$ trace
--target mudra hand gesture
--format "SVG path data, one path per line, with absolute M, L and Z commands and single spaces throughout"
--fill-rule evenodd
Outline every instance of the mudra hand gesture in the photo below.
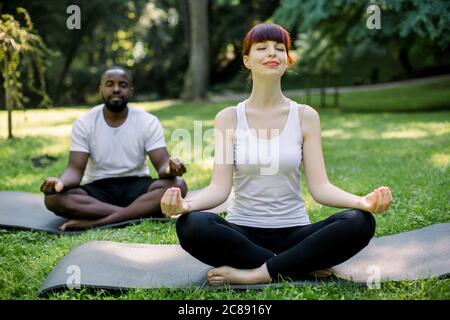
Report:
M 167 189 L 160 202 L 161 209 L 163 213 L 167 218 L 173 215 L 177 215 L 186 213 L 190 211 L 190 206 L 187 201 L 182 198 L 180 189 L 175 187 Z
M 388 210 L 389 206 L 393 202 L 393 198 L 390 189 L 384 186 L 374 189 L 374 191 L 361 198 L 360 202 L 358 203 L 359 209 L 369 212 L 374 213 L 382 213 Z
M 64 184 L 57 178 L 53 177 L 49 177 L 45 179 L 40 188 L 40 191 L 47 195 L 55 194 L 61 192 L 64 188 Z
M 166 173 L 169 175 L 175 176 L 179 176 L 181 177 L 185 172 L 186 174 L 186 168 L 181 160 L 176 156 L 169 158 L 168 165 L 166 168 Z

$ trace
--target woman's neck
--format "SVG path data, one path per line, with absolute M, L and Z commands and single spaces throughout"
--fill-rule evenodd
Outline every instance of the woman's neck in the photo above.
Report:
M 274 79 L 274 78 L 264 79 L 254 79 L 253 82 L 252 91 L 250 96 L 246 104 L 252 107 L 263 108 L 272 108 L 286 103 L 287 99 L 283 94 L 281 90 L 281 82 L 279 78 Z

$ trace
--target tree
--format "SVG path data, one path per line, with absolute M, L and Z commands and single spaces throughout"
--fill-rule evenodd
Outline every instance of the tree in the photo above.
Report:
M 185 75 L 184 87 L 182 97 L 187 100 L 201 100 L 205 99 L 207 95 L 209 72 L 209 44 L 208 11 L 208 0 L 188 0 L 188 5 L 190 33 L 190 47 L 189 64 L 188 69 Z
M 283 22 L 289 28 L 305 35 L 305 41 L 326 41 L 328 44 L 325 50 L 309 56 L 317 58 L 329 50 L 339 50 L 340 54 L 335 56 L 337 60 L 346 57 L 363 57 L 372 54 L 376 51 L 386 53 L 394 51 L 406 74 L 411 74 L 413 67 L 409 60 L 410 51 L 419 47 L 440 50 L 446 50 L 450 43 L 450 14 L 450 2 L 445 0 L 424 1 L 418 0 L 402 0 L 390 1 L 384 0 L 372 1 L 346 0 L 338 1 L 316 0 L 284 0 L 275 13 L 274 17 L 275 21 Z M 368 15 L 366 9 L 373 4 L 379 5 L 381 12 L 381 29 L 370 30 L 365 26 Z M 315 42 L 309 46 L 312 50 L 316 49 Z
M 54 53 L 50 58 L 52 67 L 47 74 L 50 94 L 56 103 L 69 103 L 85 101 L 85 97 L 95 92 L 98 85 L 98 76 L 105 67 L 111 64 L 119 64 L 122 57 L 115 59 L 119 54 L 112 49 L 117 39 L 117 34 L 120 30 L 128 31 L 137 20 L 129 18 L 136 15 L 149 0 L 132 0 L 128 1 L 118 0 L 80 0 L 76 1 L 68 0 L 10 0 L 2 4 L 0 9 L 7 13 L 14 12 L 17 7 L 25 7 L 32 17 L 37 30 L 48 47 Z M 81 29 L 69 29 L 66 24 L 70 16 L 66 8 L 75 3 L 81 8 Z M 96 89 L 90 91 L 91 87 Z
M 30 89 L 42 97 L 41 106 L 47 106 L 52 102 L 46 93 L 45 79 L 44 76 L 45 71 L 44 56 L 46 53 L 46 48 L 41 38 L 35 33 L 31 19 L 26 10 L 18 7 L 17 12 L 24 15 L 25 19 L 25 26 L 21 26 L 20 22 L 15 19 L 14 16 L 7 14 L 1 15 L 0 32 L 0 71 L 4 80 L 5 104 L 8 114 L 8 139 L 13 139 L 12 128 L 12 112 L 14 108 L 22 108 L 25 97 L 22 92 L 22 85 L 20 81 L 20 74 L 19 67 L 23 61 L 22 58 L 25 58 L 25 62 L 28 62 L 28 84 Z M 35 75 L 40 85 L 39 88 L 34 85 Z M 33 71 L 36 70 L 37 74 Z

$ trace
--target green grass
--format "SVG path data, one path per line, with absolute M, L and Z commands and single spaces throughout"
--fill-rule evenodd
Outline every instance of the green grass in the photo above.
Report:
M 340 110 L 347 112 L 396 112 L 419 111 L 450 110 L 450 80 L 446 80 L 427 84 L 421 84 L 404 87 L 380 90 L 376 90 L 361 92 L 353 92 L 342 94 L 340 101 Z M 331 97 L 328 103 L 332 104 Z
M 332 183 L 345 190 L 362 196 L 380 185 L 390 185 L 395 201 L 386 215 L 376 215 L 377 225 L 376 236 L 383 236 L 416 229 L 438 223 L 450 222 L 450 172 L 450 111 L 403 113 L 344 113 L 327 109 L 319 110 L 323 135 L 323 146 L 328 175 Z M 70 250 L 83 243 L 95 240 L 142 243 L 165 244 L 178 243 L 173 223 L 145 222 L 122 229 L 91 230 L 79 235 L 69 236 L 51 235 L 37 232 L 0 230 L 0 299 L 37 299 L 37 290 L 51 270 Z M 41 182 L 47 176 L 58 176 L 67 164 L 70 130 L 73 120 L 88 109 L 66 108 L 20 112 L 14 114 L 16 140 L 5 141 L 6 112 L 0 112 L 0 190 L 19 190 L 37 193 Z M 135 290 L 119 293 L 113 293 L 100 290 L 71 290 L 50 294 L 49 299 L 450 299 L 450 279 L 433 279 L 384 283 L 380 290 L 349 284 L 326 283 L 301 287 L 294 287 L 285 282 L 281 288 L 268 288 L 258 291 L 235 291 L 227 289 L 212 291 L 198 289 L 180 290 L 163 289 L 157 290 Z M 193 134 L 193 121 L 203 121 L 203 131 L 212 127 L 215 113 L 232 103 L 208 104 L 182 104 L 172 101 L 153 103 L 143 103 L 138 105 L 158 116 L 165 127 L 166 140 L 171 151 L 177 142 L 171 142 L 170 135 L 175 129 L 186 128 Z M 185 177 L 191 189 L 202 188 L 210 182 L 211 168 L 207 158 L 203 162 L 187 163 L 188 173 Z M 302 191 L 312 223 L 324 219 L 338 210 L 315 203 L 307 191 L 304 175 L 302 181 Z M 31 158 L 45 153 L 57 157 L 58 161 L 45 168 L 33 168 Z M 188 151 L 184 156 L 186 160 L 191 155 Z M 404 97 L 398 97 L 397 101 L 403 101 Z
M 425 84 L 419 84 L 403 87 L 356 92 L 339 93 L 339 108 L 334 108 L 334 96 L 330 94 L 325 96 L 325 110 L 333 111 L 363 113 L 398 112 L 414 112 L 429 111 L 450 110 L 450 80 L 446 80 Z M 320 95 L 316 94 L 311 95 L 310 105 L 319 106 L 321 103 Z M 300 97 L 304 101 L 307 97 Z
M 334 97 L 331 93 L 325 96 L 325 109 L 332 111 L 351 112 L 374 113 L 383 112 L 407 112 L 411 111 L 415 112 L 424 111 L 450 110 L 450 80 L 441 80 L 432 83 L 424 84 L 419 84 L 396 88 L 365 91 L 340 93 L 339 96 L 339 108 L 334 108 Z M 309 103 L 314 106 L 321 106 L 321 98 L 319 94 L 312 94 Z M 296 87 L 292 86 L 291 89 L 304 89 L 300 86 Z M 251 88 L 244 85 L 249 93 Z M 302 102 L 306 100 L 306 97 L 301 97 Z

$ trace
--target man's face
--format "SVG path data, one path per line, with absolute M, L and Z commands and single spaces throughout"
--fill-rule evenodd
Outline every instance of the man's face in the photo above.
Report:
M 133 88 L 132 87 L 131 80 L 126 73 L 121 70 L 117 69 L 108 70 L 104 75 L 99 89 L 104 102 L 106 107 L 111 111 L 117 113 L 123 111 L 126 107 L 128 102 L 128 98 L 131 96 Z

